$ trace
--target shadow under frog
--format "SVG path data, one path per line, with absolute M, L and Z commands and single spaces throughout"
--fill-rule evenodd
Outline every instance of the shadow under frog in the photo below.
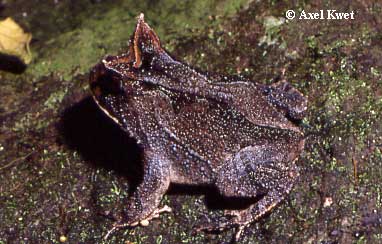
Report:
M 64 143 L 71 148 L 79 152 L 83 159 L 97 167 L 103 168 L 107 170 L 111 170 L 128 181 L 128 191 L 130 195 L 135 191 L 137 186 L 142 183 L 143 177 L 142 151 L 131 137 L 126 133 L 121 133 L 121 128 L 112 121 L 101 111 L 98 108 L 91 97 L 86 97 L 73 104 L 69 104 L 63 112 L 58 127 Z M 215 187 L 206 185 L 193 185 L 171 184 L 166 194 L 173 195 L 204 195 L 207 208 L 211 210 L 238 209 L 244 209 L 261 198 L 261 194 L 255 198 L 229 198 L 219 194 Z M 111 212 L 112 216 L 107 216 L 114 219 L 119 213 L 121 207 L 114 205 L 114 210 L 100 208 L 98 196 L 104 191 L 100 186 L 94 185 L 92 193 L 94 211 L 104 216 L 106 212 Z
M 97 167 L 101 167 L 107 170 L 112 170 L 117 174 L 127 179 L 129 186 L 129 193 L 132 194 L 143 180 L 143 168 L 142 159 L 143 151 L 131 137 L 126 133 L 122 133 L 121 128 L 112 121 L 101 111 L 98 108 L 91 97 L 86 97 L 74 104 L 68 105 L 62 114 L 58 128 L 65 144 L 74 150 L 78 151 L 85 160 Z M 236 199 L 229 199 L 219 194 L 213 186 L 207 186 L 172 184 L 168 190 L 167 194 L 172 195 L 206 195 L 206 203 L 209 209 L 216 209 L 245 208 L 255 199 L 246 199 L 249 201 L 236 201 Z
M 121 129 L 103 113 L 99 109 L 91 97 L 84 97 L 80 101 L 66 107 L 62 114 L 60 123 L 58 125 L 58 129 L 66 145 L 79 152 L 83 159 L 97 167 L 101 167 L 107 170 L 112 170 L 122 177 L 127 178 L 129 185 L 129 193 L 132 193 L 136 187 L 140 184 L 143 178 L 143 170 L 141 162 L 142 150 L 137 146 L 136 142 L 125 133 L 121 133 Z
M 94 100 L 100 109 L 136 142 L 142 155 L 142 179 L 126 204 L 125 215 L 112 229 L 128 226 L 144 225 L 169 207 L 158 208 L 163 195 L 168 191 L 170 183 L 214 187 L 220 195 L 230 199 L 245 198 L 259 200 L 241 209 L 227 210 L 225 221 L 217 221 L 208 226 L 202 226 L 203 230 L 211 231 L 232 228 L 238 229 L 234 238 L 239 239 L 243 229 L 266 214 L 285 198 L 291 189 L 298 175 L 298 170 L 295 163 L 304 146 L 304 135 L 294 122 L 304 118 L 308 100 L 298 91 L 285 81 L 268 86 L 238 79 L 227 79 L 223 76 L 210 76 L 205 73 L 201 73 L 174 59 L 161 47 L 159 39 L 155 33 L 145 22 L 141 13 L 127 53 L 119 56 L 108 56 L 93 68 L 90 77 L 90 86 Z

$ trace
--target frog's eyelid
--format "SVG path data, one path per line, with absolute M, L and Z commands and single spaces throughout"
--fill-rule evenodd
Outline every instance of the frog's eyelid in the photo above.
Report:
M 141 66 L 142 62 L 142 51 L 144 51 L 145 50 L 141 50 L 144 45 L 140 48 L 139 45 L 144 43 L 146 38 L 147 39 L 148 39 L 150 44 L 156 52 L 158 52 L 162 51 L 162 50 L 159 38 L 155 32 L 144 20 L 144 14 L 142 13 L 138 16 L 138 20 L 133 36 L 132 41 L 133 41 L 131 50 L 134 54 L 134 58 L 135 60 L 133 66 L 133 67 L 138 69 Z

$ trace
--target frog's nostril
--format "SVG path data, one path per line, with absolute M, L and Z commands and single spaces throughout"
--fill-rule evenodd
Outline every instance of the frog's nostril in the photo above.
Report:
M 104 76 L 106 72 L 105 67 L 103 63 L 100 63 L 93 67 L 93 68 L 90 73 L 89 78 L 89 83 L 91 87 L 98 81 L 99 77 L 100 77 Z

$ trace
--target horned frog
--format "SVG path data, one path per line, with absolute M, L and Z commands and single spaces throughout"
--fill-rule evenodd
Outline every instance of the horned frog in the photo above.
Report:
M 307 106 L 307 99 L 296 89 L 284 81 L 269 86 L 250 81 L 245 81 L 239 78 L 229 79 L 223 76 L 211 76 L 206 73 L 201 73 L 171 57 L 162 47 L 158 37 L 145 21 L 141 13 L 130 43 L 128 52 L 119 56 L 108 56 L 93 68 L 90 77 L 90 86 L 93 97 L 99 108 L 118 124 L 130 137 L 134 138 L 143 151 L 143 181 L 129 199 L 126 208 L 126 216 L 122 223 L 117 223 L 114 227 L 144 225 L 154 217 L 168 208 L 158 209 L 161 200 L 171 183 L 214 186 L 220 194 L 226 197 L 239 197 L 248 198 L 262 196 L 259 200 L 243 210 L 232 210 L 227 212 L 228 221 L 215 223 L 206 230 L 230 228 L 237 227 L 236 239 L 238 239 L 243 229 L 270 211 L 288 195 L 298 175 L 298 169 L 295 164 L 304 147 L 304 134 L 294 122 L 303 119 Z

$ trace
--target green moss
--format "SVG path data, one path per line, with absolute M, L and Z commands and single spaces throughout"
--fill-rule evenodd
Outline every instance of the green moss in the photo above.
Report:
M 48 99 L 44 102 L 44 105 L 46 109 L 56 109 L 58 106 L 62 101 L 67 92 L 67 89 L 62 89 L 64 90 L 60 90 L 51 94 L 50 95 Z
M 36 78 L 54 73 L 65 80 L 69 80 L 76 75 L 85 73 L 106 54 L 115 54 L 125 48 L 135 26 L 135 18 L 144 8 L 147 22 L 154 27 L 164 43 L 176 36 L 178 39 L 187 34 L 187 29 L 200 28 L 209 22 L 207 17 L 211 15 L 227 15 L 235 13 L 241 5 L 248 1 L 234 1 L 230 0 L 222 1 L 210 1 L 199 0 L 195 1 L 160 1 L 156 2 L 148 1 L 142 1 L 138 4 L 134 1 L 126 1 L 108 9 L 103 13 L 91 13 L 83 14 L 83 19 L 80 26 L 74 30 L 65 32 L 45 41 L 45 45 L 37 57 L 27 70 L 27 76 Z M 178 15 L 169 14 L 176 11 Z
M 57 107 L 62 106 L 63 97 L 81 88 L 68 86 L 65 80 L 80 83 L 74 76 L 85 73 L 106 54 L 116 54 L 125 48 L 135 25 L 135 16 L 144 9 L 147 21 L 158 33 L 166 48 L 198 67 L 231 74 L 241 72 L 254 80 L 271 82 L 285 69 L 285 78 L 309 97 L 308 114 L 301 125 L 306 135 L 306 148 L 299 162 L 301 177 L 286 201 L 265 218 L 250 227 L 243 243 L 263 243 L 286 242 L 296 243 L 323 242 L 340 242 L 344 236 L 354 243 L 368 241 L 378 244 L 382 238 L 378 226 L 367 225 L 363 230 L 363 217 L 380 212 L 382 195 L 380 184 L 382 155 L 381 150 L 382 74 L 379 62 L 381 40 L 372 23 L 359 19 L 349 24 L 338 22 L 331 23 L 298 21 L 266 26 L 263 16 L 275 16 L 277 21 L 289 9 L 309 7 L 308 1 L 299 1 L 298 6 L 289 6 L 286 1 L 252 2 L 247 9 L 230 19 L 221 16 L 236 13 L 237 1 L 144 1 L 139 3 L 102 1 L 100 5 L 89 5 L 89 1 L 79 2 L 64 9 L 74 7 L 75 19 L 67 20 L 54 7 L 50 13 L 29 14 L 25 20 L 34 15 L 50 21 L 57 18 L 62 27 L 47 26 L 48 34 L 30 24 L 36 39 L 32 46 L 36 57 L 25 73 L 13 82 L 14 76 L 4 74 L 2 81 L 16 88 L 8 90 L 14 94 L 9 99 L 32 108 L 16 111 L 15 117 L 6 111 L 1 145 L 0 159 L 5 163 L 34 152 L 0 173 L 0 181 L 8 183 L 1 186 L 0 216 L 4 223 L 0 227 L 0 234 L 20 241 L 22 237 L 58 243 L 61 235 L 68 236 L 68 243 L 83 242 L 111 243 L 128 241 L 138 243 L 217 243 L 230 238 L 233 230 L 216 235 L 201 233 L 191 234 L 192 229 L 204 215 L 214 220 L 223 211 L 208 211 L 202 196 L 166 195 L 162 202 L 172 207 L 175 212 L 161 215 L 149 227 L 117 230 L 107 241 L 101 239 L 112 226 L 113 220 L 103 216 L 105 212 L 123 210 L 128 194 L 129 186 L 125 178 L 117 176 L 117 172 L 93 164 L 93 159 L 80 156 L 75 148 L 63 147 L 51 133 L 57 121 Z M 326 197 L 334 200 L 332 205 L 323 208 L 323 201 Z M 270 44 L 258 46 L 262 36 Z M 51 78 L 44 80 L 40 78 L 51 74 Z M 5 98 L 9 91 L 4 87 Z M 0 244 L 8 241 L 0 238 Z M 358 170 L 355 176 L 354 167 Z
M 264 32 L 264 36 L 260 38 L 259 43 L 260 45 L 265 44 L 269 46 L 271 45 L 275 45 L 276 43 L 281 42 L 280 47 L 280 48 L 284 49 L 286 44 L 284 43 L 280 34 L 280 30 L 282 25 L 286 22 L 284 18 L 277 18 L 273 16 L 265 16 L 263 20 Z

